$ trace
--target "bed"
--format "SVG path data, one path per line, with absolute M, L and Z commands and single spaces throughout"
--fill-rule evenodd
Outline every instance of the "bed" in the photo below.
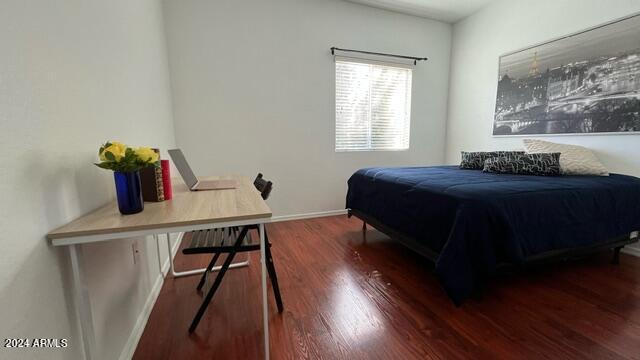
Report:
M 435 265 L 435 273 L 446 291 L 455 304 L 460 305 L 503 264 L 520 265 L 546 259 L 571 256 L 600 249 L 616 249 L 616 255 L 624 245 L 637 241 L 637 231 L 640 227 L 640 178 L 617 174 L 606 176 L 564 176 L 548 177 L 484 173 L 478 170 L 464 170 L 452 165 L 431 167 L 369 168 L 358 170 L 348 181 L 346 204 L 349 214 L 358 217 L 433 261 Z

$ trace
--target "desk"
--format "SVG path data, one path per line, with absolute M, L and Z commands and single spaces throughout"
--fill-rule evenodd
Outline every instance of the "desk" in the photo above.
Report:
M 260 242 L 262 299 L 265 359 L 269 359 L 269 343 L 264 224 L 270 221 L 271 211 L 248 177 L 226 176 L 224 177 L 210 177 L 205 180 L 232 179 L 238 181 L 238 187 L 233 189 L 191 192 L 181 181 L 174 179 L 173 200 L 155 203 L 145 203 L 145 211 L 132 215 L 121 215 L 115 201 L 50 232 L 47 236 L 54 246 L 67 246 L 70 254 L 74 286 L 74 297 L 77 315 L 80 320 L 83 347 L 86 360 L 95 358 L 95 339 L 91 309 L 87 287 L 82 270 L 82 252 L 81 245 L 87 243 L 145 236 L 233 226 L 241 226 L 255 224 L 259 225 Z

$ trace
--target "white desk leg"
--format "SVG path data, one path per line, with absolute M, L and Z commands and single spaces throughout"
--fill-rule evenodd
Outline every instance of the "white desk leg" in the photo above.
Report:
M 169 257 L 170 265 L 170 271 L 173 276 L 177 278 L 178 277 L 190 276 L 192 275 L 201 274 L 205 272 L 206 268 L 197 269 L 179 272 L 175 271 L 172 253 L 172 249 L 170 237 L 169 232 L 166 234 Z M 248 256 L 247 260 L 230 264 L 229 268 L 231 269 L 236 268 L 248 266 L 250 263 Z M 214 266 L 211 270 L 211 272 L 218 271 L 221 269 L 221 266 Z
M 81 269 L 82 253 L 81 245 L 74 244 L 69 246 L 70 255 L 74 285 L 74 298 L 76 313 L 80 323 L 80 329 L 85 359 L 89 360 L 95 357 L 95 338 L 93 324 L 92 314 L 87 286 Z
M 163 266 L 160 248 L 160 240 L 158 235 L 154 233 L 153 238 L 155 239 L 156 243 L 157 250 L 157 254 L 159 269 L 160 274 L 164 277 L 165 275 L 163 270 Z
M 259 224 L 260 245 L 261 267 L 262 300 L 263 314 L 263 321 L 264 343 L 265 360 L 269 360 L 269 336 L 268 313 L 267 285 L 266 276 L 267 276 L 266 263 L 266 254 L 265 247 L 268 246 L 265 242 L 264 223 Z

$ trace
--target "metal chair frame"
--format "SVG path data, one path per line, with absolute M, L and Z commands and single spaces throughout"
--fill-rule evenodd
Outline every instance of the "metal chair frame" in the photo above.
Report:
M 249 226 L 204 230 L 192 232 L 191 244 L 181 251 L 186 255 L 195 254 L 214 254 L 202 276 L 197 286 L 197 291 L 201 291 L 207 281 L 208 275 L 213 269 L 221 254 L 227 255 L 212 285 L 208 290 L 201 305 L 196 314 L 189 328 L 190 333 L 194 332 L 223 279 L 237 253 L 260 250 L 260 243 L 253 243 L 249 231 L 258 229 L 258 225 L 247 225 Z M 265 240 L 266 267 L 271 281 L 278 312 L 284 311 L 274 263 L 270 249 L 271 245 L 268 238 L 266 225 L 264 230 Z M 264 200 L 268 199 L 273 186 L 272 182 L 264 179 L 260 172 L 254 181 L 254 185 Z

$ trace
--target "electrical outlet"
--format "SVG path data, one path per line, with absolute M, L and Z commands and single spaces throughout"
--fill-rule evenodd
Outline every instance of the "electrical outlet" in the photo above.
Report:
M 136 264 L 138 263 L 140 259 L 140 255 L 139 242 L 137 241 L 133 241 L 132 243 L 132 247 L 133 263 Z
M 632 231 L 630 235 L 630 239 L 635 239 L 639 237 L 640 235 L 640 231 Z

